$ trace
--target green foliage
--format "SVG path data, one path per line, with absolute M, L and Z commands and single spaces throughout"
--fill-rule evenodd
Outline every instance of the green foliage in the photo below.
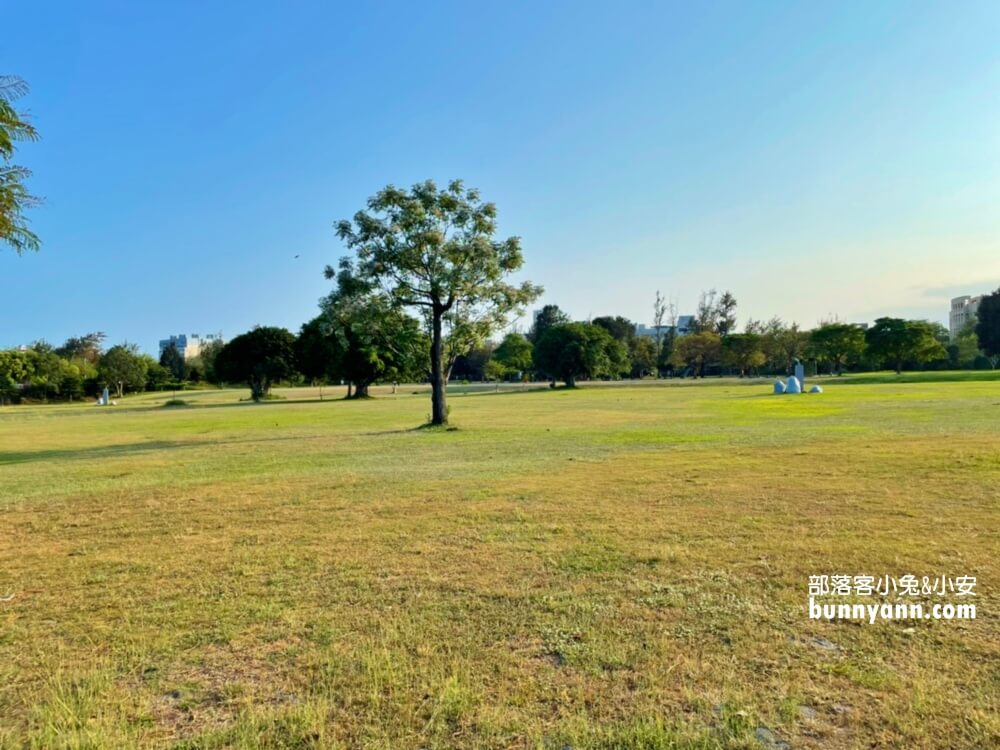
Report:
M 269 393 L 273 383 L 288 378 L 296 372 L 295 367 L 294 335 L 282 327 L 258 327 L 237 337 L 223 346 L 216 357 L 214 365 L 217 376 L 228 383 L 244 382 L 251 388 L 251 398 L 255 401 L 260 401 Z
M 61 346 L 54 350 L 57 355 L 68 360 L 82 359 L 96 365 L 100 357 L 103 342 L 107 336 L 102 332 L 91 332 L 78 337 L 71 337 Z
M 679 338 L 676 345 L 678 357 L 692 371 L 695 376 L 704 376 L 706 368 L 719 360 L 721 353 L 721 338 L 718 334 L 711 331 L 696 332 Z
M 416 308 L 424 317 L 430 331 L 430 377 L 432 388 L 432 424 L 446 424 L 447 416 L 445 385 L 454 359 L 482 343 L 514 314 L 540 295 L 542 289 L 526 281 L 516 287 L 506 282 L 506 278 L 524 264 L 519 237 L 496 240 L 496 205 L 482 201 L 477 190 L 465 188 L 462 182 L 455 179 L 442 191 L 429 179 L 405 191 L 390 185 L 368 200 L 367 211 L 359 211 L 351 221 L 340 221 L 336 233 L 356 255 L 356 261 L 342 260 L 339 273 L 328 267 L 328 277 L 347 272 L 364 284 L 382 288 L 392 305 Z
M 426 372 L 427 342 L 418 322 L 407 315 L 372 284 L 355 276 L 350 265 L 342 263 L 341 270 L 336 277 L 337 287 L 322 303 L 323 314 L 302 331 L 309 339 L 304 347 L 299 347 L 300 357 L 311 359 L 307 364 L 313 371 L 327 377 L 338 372 L 355 386 L 354 397 L 367 397 L 369 386 L 380 380 L 396 381 L 419 376 Z
M 857 360 L 864 354 L 866 341 L 865 332 L 860 328 L 854 325 L 843 323 L 827 323 L 812 331 L 809 335 L 809 346 L 808 350 L 813 357 L 819 361 L 828 363 L 831 373 L 842 374 L 844 366 Z
M 635 337 L 635 324 L 630 320 L 622 316 L 604 316 L 592 319 L 592 324 L 605 328 L 614 339 L 627 342 Z
M 564 381 L 568 387 L 575 387 L 577 379 L 607 377 L 618 375 L 623 344 L 615 341 L 604 327 L 584 323 L 566 323 L 549 328 L 535 344 L 533 352 L 533 361 L 535 369 L 555 381 Z
M 766 362 L 766 357 L 763 347 L 764 336 L 754 333 L 744 333 L 742 334 L 732 334 L 722 339 L 721 346 L 721 352 L 723 360 L 726 364 L 736 369 L 741 377 L 748 375 Z
M 533 323 L 531 329 L 527 335 L 528 341 L 535 345 L 540 340 L 547 330 L 555 326 L 571 323 L 571 318 L 556 305 L 552 304 L 547 304 L 539 310 L 535 312 Z
M 715 289 L 701 292 L 693 326 L 695 333 L 715 333 L 721 337 L 728 335 L 736 329 L 736 318 L 737 300 L 731 292 L 727 291 L 719 298 Z
M 1000 287 L 995 292 L 982 298 L 978 308 L 975 331 L 980 346 L 985 353 L 991 357 L 996 358 L 1000 357 Z
M 172 340 L 164 349 L 159 358 L 159 364 L 169 371 L 174 380 L 181 381 L 186 379 L 188 373 L 184 357 L 178 349 L 175 343 Z
M 209 383 L 218 384 L 222 382 L 215 370 L 215 362 L 218 354 L 224 346 L 222 339 L 213 339 L 202 346 L 196 359 L 200 366 L 202 378 Z M 195 367 L 196 363 L 192 362 L 190 367 Z
M 925 321 L 915 321 L 884 317 L 876 320 L 874 326 L 864 333 L 869 355 L 882 362 L 893 366 L 898 374 L 906 363 L 921 364 L 946 357 L 947 353 L 942 345 L 935 337 L 933 327 Z
M 11 163 L 17 141 L 37 140 L 37 132 L 24 115 L 16 111 L 12 103 L 27 93 L 27 86 L 22 79 L 4 74 L 0 79 L 0 242 L 5 242 L 19 254 L 27 250 L 37 250 L 40 245 L 38 237 L 29 229 L 24 214 L 27 209 L 37 205 L 41 201 L 29 193 L 25 183 L 31 174 L 26 168 Z
M 646 336 L 634 336 L 627 342 L 628 350 L 628 356 L 631 367 L 630 377 L 640 378 L 651 373 L 655 374 L 657 367 L 657 353 L 655 341 Z
M 532 366 L 532 344 L 523 334 L 512 332 L 505 336 L 503 340 L 493 353 L 493 359 L 510 372 L 528 372 Z
M 137 345 L 126 343 L 112 347 L 102 355 L 98 367 L 98 377 L 109 386 L 114 387 L 117 397 L 122 397 L 128 390 L 141 391 L 145 387 L 149 363 L 149 358 L 139 354 Z
M 172 372 L 151 357 L 147 357 L 147 364 L 146 389 L 152 391 L 156 391 L 165 390 L 173 381 Z

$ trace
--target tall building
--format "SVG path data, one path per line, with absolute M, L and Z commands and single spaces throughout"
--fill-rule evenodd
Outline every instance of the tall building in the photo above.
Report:
M 952 299 L 949 320 L 950 339 L 955 339 L 961 330 L 965 327 L 967 323 L 976 319 L 977 311 L 983 295 L 972 297 L 967 295 L 958 297 Z
M 173 343 L 184 360 L 198 356 L 203 348 L 214 341 L 224 342 L 221 332 L 217 334 L 210 334 L 203 337 L 198 334 L 185 335 L 185 334 L 173 335 L 165 339 L 159 341 L 159 354 L 162 357 L 164 351 Z

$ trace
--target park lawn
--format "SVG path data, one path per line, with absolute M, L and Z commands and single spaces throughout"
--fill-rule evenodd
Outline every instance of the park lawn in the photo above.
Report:
M 767 382 L 624 386 L 459 395 L 450 400 L 454 431 L 417 429 L 430 410 L 425 389 L 376 389 L 372 401 L 319 400 L 311 389 L 283 391 L 286 400 L 250 405 L 239 390 L 184 393 L 189 406 L 163 408 L 170 394 L 129 397 L 116 407 L 48 406 L 0 408 L 0 596 L 14 594 L 0 605 L 0 748 L 308 748 L 753 748 L 787 742 L 794 748 L 980 748 L 1000 746 L 1000 385 L 997 381 L 854 384 L 827 378 L 824 395 L 772 396 Z M 977 576 L 976 620 L 858 623 L 808 620 L 808 576 L 834 574 Z

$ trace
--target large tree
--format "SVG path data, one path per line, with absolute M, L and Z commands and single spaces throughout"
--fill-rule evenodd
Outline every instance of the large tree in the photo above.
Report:
M 604 316 L 602 317 L 594 318 L 591 322 L 606 329 L 612 337 L 619 341 L 627 342 L 635 337 L 635 324 L 630 320 L 622 316 Z
M 294 335 L 282 327 L 259 327 L 234 338 L 221 349 L 215 359 L 215 369 L 218 377 L 227 382 L 244 382 L 251 388 L 251 396 L 254 401 L 259 401 L 269 393 L 273 383 L 289 378 L 295 373 Z
M 107 336 L 102 332 L 91 332 L 78 337 L 69 337 L 62 346 L 55 349 L 55 353 L 61 357 L 71 360 L 76 359 L 83 359 L 93 364 L 97 362 L 100 356 L 103 342 Z
M 737 369 L 740 377 L 747 376 L 766 362 L 766 357 L 763 347 L 763 335 L 756 333 L 744 333 L 740 334 L 732 334 L 722 339 L 721 352 L 723 359 L 728 365 Z
M 705 331 L 684 336 L 678 339 L 677 352 L 679 357 L 692 371 L 694 376 L 704 377 L 705 369 L 720 358 L 721 350 L 721 337 L 716 333 L 709 331 Z
M 898 375 L 906 363 L 911 362 L 921 364 L 946 357 L 947 353 L 942 345 L 935 337 L 933 327 L 926 321 L 912 320 L 884 317 L 876 320 L 873 326 L 864 333 L 869 353 L 872 357 L 893 367 Z
M 37 139 L 37 132 L 24 115 L 14 108 L 12 103 L 27 93 L 27 85 L 18 77 L 0 74 L 0 241 L 7 244 L 20 254 L 27 250 L 37 250 L 40 245 L 39 239 L 28 227 L 25 211 L 39 203 L 39 199 L 29 193 L 25 183 L 31 174 L 29 170 L 12 162 L 17 142 Z
M 530 370 L 532 366 L 532 344 L 522 333 L 512 332 L 506 335 L 498 347 L 493 351 L 493 360 L 499 364 L 503 373 L 524 373 Z
M 426 370 L 426 339 L 417 320 L 409 316 L 369 282 L 354 275 L 350 262 L 342 262 L 340 271 L 336 275 L 337 288 L 321 303 L 320 331 L 327 336 L 337 368 L 354 387 L 353 398 L 368 397 L 370 385 L 380 380 L 396 381 Z
M 519 285 L 508 284 L 507 277 L 522 268 L 523 258 L 519 237 L 496 240 L 496 205 L 481 200 L 479 192 L 456 180 L 440 191 L 433 181 L 423 182 L 406 191 L 390 185 L 369 199 L 366 210 L 357 212 L 352 220 L 337 223 L 337 234 L 356 255 L 356 261 L 349 266 L 358 279 L 380 287 L 394 305 L 416 308 L 423 314 L 430 330 L 430 376 L 432 395 L 431 424 L 447 424 L 446 384 L 455 358 L 480 343 L 542 293 L 540 288 L 526 281 Z
M 125 343 L 112 347 L 103 354 L 98 365 L 98 377 L 106 384 L 114 387 L 117 398 L 121 398 L 127 390 L 143 390 L 146 384 L 148 366 L 146 361 L 139 353 L 137 345 Z
M 562 381 L 569 387 L 575 387 L 578 378 L 593 378 L 617 374 L 614 349 L 623 345 L 614 340 L 605 328 L 585 323 L 569 323 L 552 327 L 534 344 L 533 361 L 535 369 L 550 378 L 553 382 Z
M 1000 359 L 1000 287 L 995 292 L 982 298 L 978 307 L 975 331 L 980 346 L 986 355 L 991 358 L 994 369 Z
M 184 357 L 180 352 L 175 343 L 172 340 L 164 349 L 160 356 L 158 363 L 169 371 L 175 381 L 179 382 L 185 380 L 188 370 Z
M 571 322 L 571 318 L 555 304 L 548 304 L 535 312 L 532 326 L 527 336 L 528 341 L 533 344 L 538 342 L 548 329 L 558 325 L 562 325 Z
M 866 344 L 865 333 L 860 327 L 851 324 L 831 322 L 824 324 L 809 333 L 809 348 L 813 356 L 818 360 L 828 363 L 831 374 L 841 375 L 845 365 L 860 358 L 864 353 Z

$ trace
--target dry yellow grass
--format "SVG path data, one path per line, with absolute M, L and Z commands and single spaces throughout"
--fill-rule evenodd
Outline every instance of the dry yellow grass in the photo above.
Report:
M 184 394 L 191 406 L 164 410 L 155 397 L 138 397 L 115 409 L 51 406 L 0 410 L 0 593 L 15 596 L 0 605 L 0 747 L 749 748 L 784 741 L 796 748 L 981 748 L 1000 745 L 1000 631 L 996 611 L 1000 517 L 1000 388 L 993 382 L 829 386 L 823 396 L 770 397 L 766 386 L 626 387 L 456 397 L 452 402 L 457 431 L 413 430 L 427 413 L 426 397 L 407 390 L 361 403 L 301 400 L 237 405 L 237 391 Z M 973 621 L 830 623 L 807 619 L 807 576 L 836 573 L 977 575 L 979 616 Z

